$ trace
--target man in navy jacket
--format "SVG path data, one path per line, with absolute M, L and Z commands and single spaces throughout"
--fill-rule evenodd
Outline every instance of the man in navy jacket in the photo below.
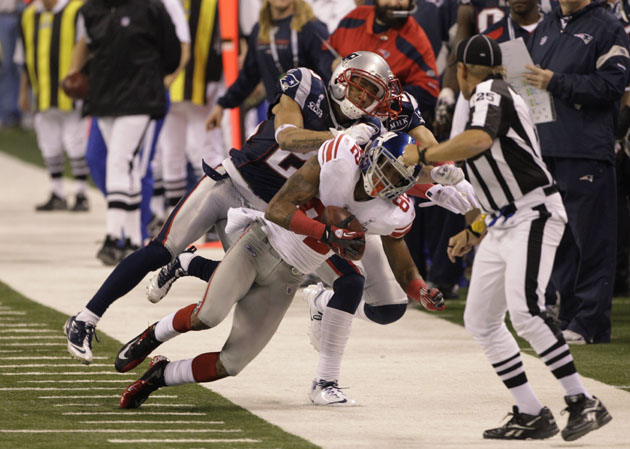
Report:
M 569 218 L 569 224 L 557 252 L 551 280 L 561 299 L 560 322 L 567 326 L 563 334 L 569 343 L 604 343 L 610 341 L 610 314 L 615 267 L 616 239 L 616 201 L 614 139 L 619 101 L 627 84 L 630 66 L 628 49 L 629 41 L 620 22 L 599 4 L 584 0 L 560 0 L 561 8 L 548 15 L 535 31 L 527 44 L 535 66 L 527 66 L 528 72 L 523 75 L 533 86 L 548 90 L 553 96 L 556 121 L 538 125 L 543 156 L 557 181 Z

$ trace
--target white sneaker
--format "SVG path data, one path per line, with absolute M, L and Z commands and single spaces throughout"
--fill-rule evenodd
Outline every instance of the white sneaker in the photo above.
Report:
M 320 350 L 321 328 L 321 323 L 323 315 L 315 305 L 315 301 L 326 289 L 322 282 L 317 282 L 319 283 L 307 286 L 303 291 L 303 298 L 309 304 L 310 327 L 309 335 L 311 344 L 317 352 Z
M 312 403 L 316 405 L 333 406 L 352 406 L 356 405 L 355 400 L 348 398 L 341 390 L 338 386 L 337 381 L 333 381 L 319 380 L 315 379 L 312 384 L 309 396 Z
M 583 345 L 587 343 L 586 339 L 580 334 L 574 331 L 567 329 L 562 331 L 563 336 L 565 340 L 568 344 L 581 345 Z

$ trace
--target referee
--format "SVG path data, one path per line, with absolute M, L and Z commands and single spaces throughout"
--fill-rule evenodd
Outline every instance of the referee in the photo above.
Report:
M 507 311 L 518 335 L 528 341 L 563 387 L 569 415 L 568 422 L 562 433 L 564 440 L 574 440 L 612 420 L 602 402 L 587 392 L 576 370 L 569 348 L 560 331 L 544 311 L 544 291 L 549 279 L 555 254 L 567 221 L 565 210 L 553 178 L 541 158 L 540 146 L 534 124 L 526 103 L 503 79 L 502 55 L 497 43 L 485 35 L 474 35 L 457 46 L 457 76 L 460 89 L 470 105 L 470 114 L 466 130 L 455 138 L 426 149 L 408 148 L 408 156 L 415 153 L 421 163 L 464 159 L 466 173 L 474 188 L 486 218 L 481 218 L 450 239 L 448 253 L 450 258 L 461 257 L 480 242 L 474 263 L 464 317 L 466 328 L 478 341 L 497 374 L 511 393 L 515 404 L 511 418 L 504 426 L 484 431 L 483 438 L 500 439 L 544 439 L 555 435 L 559 431 L 551 411 L 540 403 L 529 384 L 524 370 L 518 345 L 505 324 L 505 315 Z

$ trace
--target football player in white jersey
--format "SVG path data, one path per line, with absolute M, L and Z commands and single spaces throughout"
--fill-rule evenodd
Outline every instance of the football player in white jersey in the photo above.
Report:
M 380 137 L 364 154 L 352 137 L 342 134 L 320 146 L 317 157 L 311 158 L 292 176 L 272 199 L 265 213 L 245 208 L 231 209 L 228 218 L 228 230 L 247 229 L 232 247 L 216 270 L 200 303 L 190 305 L 160 320 L 155 327 L 155 340 L 143 339 L 141 334 L 123 347 L 118 355 L 133 353 L 138 364 L 163 342 L 189 331 L 213 328 L 225 318 L 234 304 L 235 308 L 232 330 L 221 351 L 201 354 L 191 359 L 170 362 L 164 355 L 154 357 L 146 373 L 126 389 L 121 398 L 120 408 L 138 408 L 157 388 L 197 382 L 208 382 L 236 375 L 264 348 L 275 332 L 306 273 L 313 271 L 331 255 L 331 249 L 343 256 L 356 257 L 360 247 L 365 244 L 365 233 L 379 235 L 397 281 L 407 294 L 431 311 L 445 308 L 441 295 L 433 295 L 427 290 L 402 237 L 410 228 L 415 215 L 405 194 L 418 180 L 419 168 L 406 168 L 399 158 L 412 138 L 405 134 L 388 133 Z M 328 225 L 316 220 L 327 205 L 345 207 L 357 218 L 365 231 L 353 231 Z M 237 269 L 241 282 L 234 284 L 232 275 Z M 337 384 L 317 386 L 322 391 Z M 127 350 L 132 344 L 138 346 L 132 351 Z

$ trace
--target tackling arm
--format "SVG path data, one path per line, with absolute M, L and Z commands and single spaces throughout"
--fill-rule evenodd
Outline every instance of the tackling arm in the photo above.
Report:
M 272 111 L 275 116 L 274 123 L 276 131 L 276 140 L 283 150 L 299 153 L 307 153 L 316 150 L 326 141 L 334 137 L 330 131 L 315 131 L 304 129 L 302 112 L 298 104 L 287 95 L 282 95 L 279 102 L 274 107 Z

